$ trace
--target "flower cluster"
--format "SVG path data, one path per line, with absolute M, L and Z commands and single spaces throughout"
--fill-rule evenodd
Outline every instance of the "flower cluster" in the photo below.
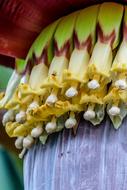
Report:
M 103 120 L 106 110 L 115 128 L 119 127 L 123 119 L 127 114 L 127 41 L 126 37 L 127 29 L 127 7 L 114 3 L 104 3 L 100 5 L 95 5 L 73 13 L 58 20 L 43 30 L 30 49 L 25 61 L 20 61 L 17 66 L 21 72 L 15 71 L 8 84 L 7 89 L 3 98 L 0 102 L 0 106 L 6 108 L 8 110 L 3 117 L 3 124 L 5 127 L 7 134 L 11 137 L 18 137 L 15 143 L 16 147 L 23 150 L 19 156 L 22 157 L 27 149 L 29 149 L 38 138 L 44 144 L 49 134 L 60 131 L 65 127 L 69 129 L 77 127 L 80 113 L 83 112 L 84 119 L 89 121 L 94 125 L 98 125 Z

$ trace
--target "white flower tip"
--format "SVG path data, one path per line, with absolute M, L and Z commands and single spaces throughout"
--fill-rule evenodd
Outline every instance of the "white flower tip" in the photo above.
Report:
M 127 88 L 127 84 L 125 80 L 121 79 L 120 79 L 116 81 L 115 84 L 116 87 L 123 90 Z
M 52 105 L 53 104 L 58 100 L 56 95 L 52 94 L 49 96 L 48 97 L 46 100 L 46 102 L 48 105 Z
M 30 112 L 30 111 L 35 109 L 39 107 L 39 104 L 38 103 L 34 101 L 34 102 L 31 103 L 28 107 L 27 112 L 26 110 L 27 113 Z
M 46 124 L 45 129 L 47 132 L 48 133 L 52 133 L 56 128 L 56 123 L 54 122 L 50 122 Z
M 116 106 L 112 106 L 109 110 L 109 115 L 114 116 L 121 114 L 120 113 L 120 108 Z
M 23 139 L 23 147 L 28 149 L 33 145 L 34 141 L 33 137 L 32 137 L 29 135 Z
M 38 126 L 38 127 L 32 129 L 31 134 L 31 135 L 33 138 L 37 138 L 43 133 L 43 129 L 42 126 Z
M 23 149 L 19 155 L 19 158 L 22 159 L 23 159 L 24 156 L 27 150 L 28 149 L 24 148 Z
M 23 141 L 24 137 L 18 137 L 15 142 L 15 147 L 18 149 L 22 149 L 23 147 Z
M 16 113 L 15 121 L 16 119 L 16 122 L 20 123 L 24 123 L 26 119 L 26 113 L 24 111 L 20 111 L 17 115 Z
M 76 88 L 72 87 L 71 87 L 66 91 L 65 95 L 69 98 L 71 98 L 78 95 L 78 92 Z
M 77 122 L 75 118 L 71 118 L 70 116 L 70 118 L 66 120 L 65 125 L 65 127 L 69 129 L 74 127 L 75 126 Z
M 88 110 L 83 114 L 83 118 L 86 120 L 94 119 L 95 117 L 95 112 L 92 110 Z
M 2 122 L 3 126 L 5 126 L 7 122 L 12 121 L 15 119 L 14 112 L 13 110 L 10 110 L 6 112 L 3 117 Z
M 93 79 L 93 81 L 92 79 L 89 83 L 88 81 L 88 88 L 91 89 L 96 89 L 100 87 L 100 85 L 98 81 Z

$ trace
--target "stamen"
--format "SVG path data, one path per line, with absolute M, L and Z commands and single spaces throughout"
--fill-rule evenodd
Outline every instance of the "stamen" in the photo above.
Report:
M 52 94 L 49 96 L 48 97 L 46 100 L 46 104 L 50 105 L 50 106 L 56 103 L 58 99 L 56 95 L 54 94 Z
M 51 122 L 48 122 L 45 127 L 45 131 L 46 129 L 47 133 L 51 133 L 55 131 L 53 130 L 55 130 L 57 126 L 56 123 L 56 119 L 57 118 L 53 117 Z
M 23 147 L 28 149 L 31 148 L 32 144 L 33 146 L 34 141 L 33 137 L 30 135 L 29 135 L 23 139 Z
M 100 87 L 100 85 L 98 81 L 94 79 L 89 82 L 88 83 L 88 88 L 91 89 L 96 89 Z
M 20 123 L 24 123 L 26 119 L 26 113 L 24 111 L 20 111 L 17 115 L 16 113 L 15 121 L 16 119 L 16 122 Z
M 85 120 L 89 120 L 94 119 L 96 115 L 94 109 L 95 105 L 93 104 L 89 104 L 87 111 L 83 114 L 83 116 Z
M 65 127 L 69 129 L 74 127 L 77 123 L 77 120 L 74 118 L 71 117 L 67 119 L 65 123 Z
M 120 114 L 120 108 L 116 106 L 112 106 L 109 110 L 109 115 L 114 116 L 116 116 Z
M 42 124 L 38 124 L 36 128 L 33 128 L 31 132 L 31 136 L 34 138 L 38 138 L 43 132 Z
M 2 122 L 3 126 L 5 126 L 7 122 L 12 121 L 15 119 L 14 112 L 13 110 L 10 110 L 6 112 L 3 117 Z
M 24 137 L 18 137 L 15 142 L 15 147 L 18 149 L 22 149 L 23 147 L 23 141 Z
M 71 98 L 78 95 L 78 92 L 76 88 L 75 87 L 71 87 L 66 91 L 65 95 L 69 98 Z
M 94 119 L 95 117 L 95 112 L 92 110 L 87 110 L 83 115 L 84 119 L 87 120 Z
M 115 86 L 120 89 L 123 90 L 127 88 L 127 84 L 125 80 L 126 79 L 120 79 L 115 82 Z
M 27 149 L 25 148 L 23 148 L 23 149 L 19 155 L 19 158 L 22 159 L 23 159 L 23 158 L 26 153 Z
M 38 108 L 39 106 L 38 102 L 35 101 L 31 103 L 28 107 L 26 113 L 27 113 L 33 110 Z

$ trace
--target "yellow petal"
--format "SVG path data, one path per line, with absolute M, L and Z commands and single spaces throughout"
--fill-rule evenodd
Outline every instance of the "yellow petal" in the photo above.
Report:
M 15 130 L 20 124 L 16 122 L 8 122 L 5 127 L 5 129 L 7 133 L 10 137 L 13 137 L 14 128 Z
M 59 117 L 69 111 L 74 111 L 74 112 L 78 111 L 79 112 L 83 110 L 82 106 L 78 104 L 72 104 L 68 101 L 59 101 L 52 107 L 51 107 L 47 105 L 46 104 L 41 106 L 35 110 L 33 112 L 33 117 L 34 117 L 39 120 L 42 121 L 46 120 L 46 118 L 50 118 L 48 117 L 55 115 L 53 116 Z
M 27 105 L 29 105 L 33 98 L 33 97 L 34 96 L 30 95 L 23 97 L 19 97 L 18 93 L 19 95 L 19 92 L 17 88 L 13 96 L 10 101 L 9 101 L 5 107 L 7 109 L 17 109 L 17 105 L 18 107 L 22 107 L 22 109 L 26 109 L 27 107 Z
M 100 88 L 96 90 L 92 91 L 91 89 L 89 92 L 84 90 L 81 94 L 81 97 L 80 104 L 88 103 L 92 103 L 103 104 L 104 103 L 103 100 L 104 96 L 106 95 L 107 89 L 105 86 L 104 88 Z
M 47 92 L 47 91 L 48 90 L 39 88 L 36 90 L 32 90 L 34 89 L 30 88 L 29 84 L 20 84 L 18 88 L 19 88 L 19 92 L 20 92 L 22 96 L 31 95 L 40 95 L 44 96 Z
M 111 101 L 116 102 L 120 99 L 119 94 L 119 89 L 114 87 L 111 87 L 108 93 L 104 98 L 104 102 L 106 103 L 113 102 Z
M 31 130 L 35 127 L 33 124 L 29 124 L 27 121 L 26 123 L 18 125 L 14 130 L 13 133 L 13 137 L 26 136 L 29 134 L 30 134 Z
M 114 87 L 112 87 L 109 92 L 104 98 L 104 102 L 106 103 L 113 102 L 113 103 L 118 102 L 122 100 L 123 102 L 127 102 L 127 91 L 125 90 L 119 90 L 118 88 Z

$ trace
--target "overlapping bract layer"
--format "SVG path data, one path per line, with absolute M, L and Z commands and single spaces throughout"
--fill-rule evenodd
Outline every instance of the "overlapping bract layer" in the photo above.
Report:
M 122 120 L 127 114 L 127 30 L 127 7 L 114 3 L 104 3 L 102 4 L 89 7 L 62 18 L 46 28 L 42 32 L 33 44 L 29 52 L 24 65 L 19 64 L 20 71 L 23 75 L 23 80 L 22 78 L 12 97 L 4 105 L 5 108 L 9 110 L 4 116 L 3 121 L 7 132 L 10 137 L 18 137 L 15 145 L 19 148 L 24 147 L 21 157 L 25 150 L 31 146 L 36 138 L 38 138 L 44 143 L 48 135 L 49 134 L 63 129 L 64 127 L 69 128 L 77 128 L 80 112 L 84 112 L 83 115 L 84 119 L 88 120 L 95 125 L 99 124 L 103 120 L 106 110 L 113 123 L 114 127 L 116 128 L 120 127 Z M 24 78 L 28 80 L 23 81 Z

